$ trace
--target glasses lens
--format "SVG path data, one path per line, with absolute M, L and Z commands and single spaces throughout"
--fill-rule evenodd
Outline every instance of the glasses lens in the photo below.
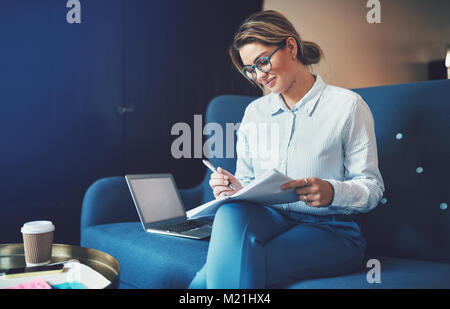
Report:
M 260 58 L 256 61 L 256 65 L 259 70 L 266 73 L 270 71 L 271 69 L 271 62 L 266 58 Z
M 243 71 L 244 75 L 248 78 L 252 80 L 254 79 L 256 74 L 255 74 L 254 70 L 251 69 L 253 68 L 248 67 L 246 68 L 244 68 Z

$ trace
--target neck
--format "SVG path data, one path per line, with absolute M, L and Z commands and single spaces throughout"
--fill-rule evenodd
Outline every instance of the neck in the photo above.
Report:
M 285 92 L 281 94 L 287 107 L 290 109 L 305 96 L 308 91 L 313 87 L 315 80 L 314 76 L 302 65 L 298 71 L 292 83 Z

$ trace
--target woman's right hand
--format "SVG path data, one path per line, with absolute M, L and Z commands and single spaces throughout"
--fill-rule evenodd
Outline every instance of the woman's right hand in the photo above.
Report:
M 235 176 L 220 167 L 217 168 L 217 173 L 212 173 L 209 183 L 213 191 L 215 198 L 221 198 L 225 196 L 229 196 L 233 194 L 242 189 L 242 186 Z M 236 190 L 232 189 L 228 186 L 230 182 Z

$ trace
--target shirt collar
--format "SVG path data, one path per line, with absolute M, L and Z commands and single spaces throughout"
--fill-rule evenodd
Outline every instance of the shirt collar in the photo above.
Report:
M 322 78 L 318 75 L 312 74 L 317 78 L 313 85 L 311 89 L 307 92 L 303 98 L 293 106 L 291 110 L 286 106 L 282 97 L 281 94 L 274 94 L 274 101 L 271 106 L 271 114 L 274 115 L 281 110 L 284 111 L 298 112 L 302 114 L 311 115 L 326 85 Z

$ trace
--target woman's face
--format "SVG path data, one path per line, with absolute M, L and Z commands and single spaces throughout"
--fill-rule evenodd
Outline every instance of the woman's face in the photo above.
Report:
M 255 81 L 269 88 L 274 93 L 284 93 L 289 89 L 295 80 L 296 75 L 298 68 L 297 66 L 299 63 L 296 58 L 292 58 L 296 56 L 296 45 L 291 44 L 290 39 L 291 39 L 295 42 L 294 38 L 290 38 L 285 46 L 274 53 L 271 58 L 272 67 L 270 71 L 266 73 L 262 72 L 256 68 L 256 77 Z M 239 50 L 240 56 L 244 66 L 249 65 L 253 65 L 257 58 L 270 55 L 278 46 L 274 46 L 264 45 L 255 41 L 254 43 L 249 43 L 243 46 Z

